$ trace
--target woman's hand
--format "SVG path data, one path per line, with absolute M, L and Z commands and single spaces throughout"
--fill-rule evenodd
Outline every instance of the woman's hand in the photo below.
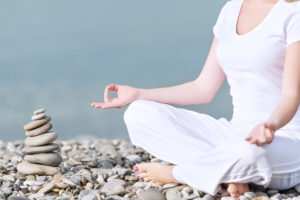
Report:
M 251 144 L 255 144 L 258 146 L 260 146 L 264 144 L 268 144 L 271 143 L 274 137 L 275 129 L 272 125 L 266 123 L 262 123 L 257 125 L 256 125 L 252 130 L 250 134 L 245 140 L 249 141 Z
M 125 85 L 109 84 L 111 85 L 107 85 L 104 92 L 104 102 L 94 102 L 90 105 L 96 108 L 103 108 L 101 109 L 110 108 L 120 108 L 130 103 L 138 98 L 140 92 L 139 89 L 129 86 Z M 110 90 L 118 92 L 117 93 L 116 98 L 111 99 L 109 96 L 109 91 L 112 91 Z

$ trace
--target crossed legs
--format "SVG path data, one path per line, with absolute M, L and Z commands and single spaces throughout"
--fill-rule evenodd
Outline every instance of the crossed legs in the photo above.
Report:
M 270 180 L 270 175 L 269 166 L 264 158 L 265 150 L 240 139 L 245 136 L 233 129 L 230 123 L 224 119 L 218 120 L 207 115 L 169 105 L 147 100 L 136 100 L 130 104 L 124 114 L 124 120 L 126 124 L 130 138 L 133 144 L 141 147 L 156 157 L 174 165 L 167 166 L 157 163 L 146 163 L 138 164 L 135 170 L 144 181 L 157 183 L 159 185 L 172 182 L 183 183 L 190 185 L 200 190 L 215 195 L 221 188 L 220 183 L 226 183 L 228 187 L 228 191 L 232 197 L 237 197 L 245 192 L 250 190 L 247 183 L 253 181 L 258 184 L 267 185 Z

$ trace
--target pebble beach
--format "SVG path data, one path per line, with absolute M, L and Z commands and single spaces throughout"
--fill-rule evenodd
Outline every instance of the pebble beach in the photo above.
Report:
M 166 165 L 171 164 L 158 159 L 140 147 L 135 146 L 127 139 L 104 139 L 97 139 L 73 140 L 65 141 L 57 140 L 56 142 L 59 146 L 58 153 L 62 156 L 62 161 L 59 166 L 59 172 L 54 175 L 26 175 L 17 171 L 18 164 L 24 162 L 24 156 L 22 151 L 25 145 L 23 140 L 11 142 L 4 142 L 0 140 L 0 199 L 21 200 L 19 199 L 71 200 L 75 199 L 94 200 L 127 200 L 131 199 L 150 200 L 183 200 L 187 199 L 200 200 L 211 200 L 215 199 L 220 200 L 234 200 L 229 195 L 225 188 L 220 192 L 214 196 L 205 193 L 187 185 L 181 184 L 167 184 L 160 186 L 153 183 L 143 182 L 133 170 L 135 164 L 143 162 L 159 162 Z M 300 185 L 285 191 L 280 191 L 269 189 L 265 189 L 260 186 L 250 184 L 250 192 L 244 194 L 238 199 L 245 200 L 265 200 L 269 199 L 274 200 L 300 200 Z

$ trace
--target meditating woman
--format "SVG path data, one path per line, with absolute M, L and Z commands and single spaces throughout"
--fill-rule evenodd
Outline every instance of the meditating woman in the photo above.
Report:
M 126 85 L 111 84 L 105 87 L 104 102 L 92 103 L 95 108 L 120 108 L 130 103 L 124 114 L 124 118 L 132 143 L 143 148 L 156 157 L 172 165 L 164 165 L 156 162 L 137 164 L 134 169 L 144 181 L 156 183 L 160 185 L 173 182 L 187 184 L 204 192 L 214 195 L 225 185 L 232 197 L 237 197 L 249 191 L 248 183 L 281 190 L 290 188 L 300 183 L 300 78 L 300 1 L 274 0 L 230 0 L 223 7 L 213 28 L 214 38 L 206 61 L 200 74 L 196 79 L 189 82 L 170 87 L 149 89 L 137 88 Z M 233 102 L 233 115 L 230 121 L 222 117 L 217 119 L 205 114 L 173 106 L 174 105 L 196 105 L 210 103 L 224 82 L 227 78 Z M 116 98 L 110 98 L 108 93 L 112 90 L 117 92 Z

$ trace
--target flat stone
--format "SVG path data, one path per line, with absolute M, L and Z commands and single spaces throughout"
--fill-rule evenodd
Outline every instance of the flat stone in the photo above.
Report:
M 139 193 L 138 196 L 140 200 L 165 200 L 165 198 L 160 191 L 155 190 L 151 189 L 147 190 L 144 190 Z
M 220 199 L 222 200 L 236 200 L 236 198 L 227 196 L 225 196 Z
M 111 162 L 107 160 L 102 160 L 104 161 L 101 161 L 98 167 L 100 168 L 100 167 L 104 169 L 110 169 L 114 167 L 112 163 Z
M 56 150 L 59 149 L 60 146 L 58 144 L 54 143 L 50 143 L 48 144 L 43 146 L 27 147 L 23 148 L 22 153 L 26 155 L 34 154 L 43 153 L 51 152 Z
M 295 186 L 294 188 L 299 194 L 300 192 L 300 184 L 299 184 Z
M 257 191 L 259 192 L 255 192 L 257 198 L 258 197 L 262 197 L 260 196 L 268 197 L 268 194 L 267 194 L 263 192 Z
M 32 121 L 24 126 L 24 130 L 28 131 L 34 129 L 35 129 L 43 125 L 48 123 L 51 119 L 51 117 L 47 116 L 43 119 Z
M 20 196 L 12 195 L 8 197 L 8 200 L 31 200 L 29 198 Z
M 101 195 L 100 194 L 99 190 L 82 190 L 79 195 L 81 200 L 98 200 L 97 196 Z
M 112 157 L 110 158 L 115 158 L 117 156 L 117 152 L 115 148 L 112 144 L 103 144 L 105 145 L 98 146 L 97 144 L 96 149 L 97 150 L 104 154 L 105 155 Z
M 271 196 L 276 194 L 280 192 L 279 191 L 274 189 L 269 189 L 267 192 L 267 194 Z
M 27 137 L 24 142 L 26 146 L 39 146 L 48 144 L 54 141 L 57 137 L 57 133 L 53 132 L 49 132 L 51 133 L 47 133 L 40 135 L 32 137 Z
M 124 194 L 125 190 L 124 189 L 124 185 L 127 183 L 123 180 L 119 179 L 113 179 L 111 180 L 104 184 L 104 185 L 101 190 L 101 192 L 105 193 L 107 196 L 114 195 L 120 195 Z
M 237 198 L 239 198 L 239 200 L 252 200 L 244 195 L 241 195 Z
M 41 114 L 34 115 L 30 118 L 33 120 L 37 120 L 45 118 L 46 114 L 44 113 L 39 113 Z
M 253 192 L 248 192 L 244 193 L 244 196 L 250 199 L 252 199 L 256 197 L 256 194 Z
M 26 131 L 25 134 L 26 136 L 30 136 L 31 137 L 43 134 L 50 130 L 52 128 L 52 124 L 48 123 L 38 128 L 34 129 L 30 131 Z
M 27 162 L 23 162 L 23 163 L 18 164 L 17 168 L 18 172 L 28 175 L 54 175 L 58 173 L 59 172 L 59 168 L 55 167 L 48 166 L 37 164 L 32 164 Z
M 46 109 L 44 108 L 40 108 L 42 109 L 39 109 L 35 111 L 34 110 L 34 115 L 41 114 L 41 113 L 45 113 Z
M 141 157 L 139 155 L 135 154 L 131 154 L 125 157 L 132 162 L 138 163 L 142 161 Z
M 251 200 L 269 200 L 269 197 L 263 196 L 258 196 L 260 197 L 256 197 Z
M 44 194 L 51 191 L 55 186 L 55 183 L 51 182 L 46 184 L 38 191 L 38 193 L 43 194 Z
M 40 164 L 50 166 L 56 167 L 62 162 L 62 158 L 60 154 L 56 152 L 51 152 L 53 153 L 43 153 L 31 155 L 26 155 L 24 158 L 25 161 L 32 163 Z
M 202 199 L 205 200 L 214 200 L 215 199 L 212 195 L 208 194 L 205 194 Z
M 169 189 L 168 189 L 166 193 L 166 199 L 169 200 L 180 200 L 182 196 L 182 195 L 179 191 L 173 188 Z M 205 199 L 208 200 L 215 200 L 213 199 Z
M 15 182 L 15 178 L 11 175 L 4 175 L 3 178 L 4 182 L 5 181 Z

